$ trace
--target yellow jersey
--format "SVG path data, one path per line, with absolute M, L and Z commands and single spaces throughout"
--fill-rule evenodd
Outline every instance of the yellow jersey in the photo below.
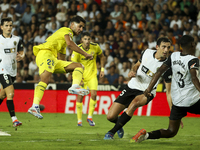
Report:
M 34 45 L 33 51 L 35 56 L 37 56 L 37 54 L 39 51 L 40 50 L 48 50 L 52 51 L 53 55 L 57 58 L 57 54 L 58 52 L 64 54 L 66 54 L 66 49 L 67 45 L 65 39 L 64 35 L 68 34 L 72 40 L 73 38 L 73 32 L 70 28 L 64 27 L 63 27 L 59 29 L 54 33 L 46 39 L 45 43 L 35 46 Z
M 89 54 L 92 54 L 93 56 L 93 60 L 86 59 L 84 56 L 74 51 L 73 52 L 71 57 L 71 61 L 76 62 L 78 62 L 84 65 L 84 71 L 83 76 L 84 80 L 91 80 L 89 79 L 93 76 L 97 76 L 97 69 L 96 62 L 97 56 L 101 54 L 102 52 L 102 51 L 97 43 L 92 43 L 91 41 L 89 50 L 85 50 L 82 45 L 82 44 L 77 45 L 84 51 Z

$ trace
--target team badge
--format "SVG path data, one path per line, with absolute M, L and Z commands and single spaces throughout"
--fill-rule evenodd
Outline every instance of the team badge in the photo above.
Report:
M 52 69 L 52 67 L 50 66 L 47 67 L 50 69 Z
M 17 42 L 15 40 L 14 43 L 15 47 L 17 44 Z

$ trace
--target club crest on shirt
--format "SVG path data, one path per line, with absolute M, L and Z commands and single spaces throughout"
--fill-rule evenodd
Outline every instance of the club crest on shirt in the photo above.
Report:
M 15 41 L 13 42 L 16 47 L 17 42 Z

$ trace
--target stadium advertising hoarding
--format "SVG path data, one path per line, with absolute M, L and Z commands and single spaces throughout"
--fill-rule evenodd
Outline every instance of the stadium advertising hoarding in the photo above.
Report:
M 69 94 L 67 90 L 46 90 L 44 94 L 43 98 L 41 102 L 45 107 L 44 111 L 41 113 L 63 113 L 72 114 L 76 113 L 76 95 Z M 170 112 L 166 97 L 166 94 L 163 92 L 158 92 L 154 100 L 147 105 L 139 108 L 135 111 L 134 115 L 143 116 L 169 116 Z M 95 109 L 94 114 L 107 114 L 109 109 L 114 101 L 120 93 L 120 91 L 98 91 L 97 94 L 97 103 Z M 14 100 L 16 112 L 27 112 L 28 108 L 32 106 L 34 90 L 22 90 L 16 89 L 15 91 L 15 95 Z M 90 96 L 90 95 L 84 97 L 83 102 L 83 114 L 89 113 L 88 112 Z M 0 107 L 0 111 L 7 111 L 6 102 L 4 101 Z M 200 115 L 189 114 L 189 116 L 198 117 L 200 117 Z

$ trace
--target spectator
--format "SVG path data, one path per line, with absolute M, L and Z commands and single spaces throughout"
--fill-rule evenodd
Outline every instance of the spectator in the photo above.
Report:
M 47 30 L 51 30 L 53 22 L 54 23 L 55 22 L 56 23 L 56 27 L 58 27 L 55 29 L 59 29 L 60 27 L 60 23 L 57 19 L 56 21 L 56 17 L 54 16 L 52 16 L 51 19 L 51 21 L 47 23 L 45 27 Z
M 23 14 L 22 18 L 22 22 L 27 25 L 31 22 L 32 13 L 31 10 L 31 6 L 29 5 L 27 5 L 25 12 Z
M 130 68 L 128 68 L 128 63 L 125 61 L 124 63 L 123 61 L 122 68 L 119 73 L 120 75 L 124 75 L 123 76 L 127 82 L 129 80 L 128 73 L 130 72 Z
M 7 12 L 9 9 L 9 5 L 8 0 L 3 0 L 3 3 L 0 4 L 0 8 L 2 12 Z
M 107 22 L 109 19 L 110 13 L 107 9 L 107 4 L 106 3 L 102 3 L 101 7 L 101 11 L 100 11 L 103 21 L 103 22 L 107 23 Z
M 74 3 L 70 5 L 72 6 L 68 8 L 70 8 L 67 14 L 68 14 L 70 19 L 74 17 L 77 13 L 77 8 L 75 4 Z
M 122 37 L 122 39 L 125 45 L 126 53 L 127 55 L 127 50 L 130 50 L 132 46 L 132 44 L 129 40 L 127 34 L 123 34 Z
M 114 49 L 118 49 L 119 45 L 118 44 L 115 40 L 113 35 L 109 35 L 108 40 L 110 44 L 110 50 L 112 53 Z
M 128 60 L 127 56 L 126 58 L 125 50 L 122 48 L 120 48 L 119 51 L 119 57 L 118 57 L 120 62 L 122 63 Z
M 115 4 L 114 9 L 115 10 L 111 12 L 110 15 L 109 19 L 111 20 L 114 25 L 115 25 L 115 24 L 119 18 L 119 17 L 121 13 L 119 7 L 119 5 L 117 4 Z
M 39 29 L 39 35 L 37 35 L 34 39 L 34 45 L 38 45 L 45 42 L 46 38 L 46 37 L 42 29 Z M 55 23 L 54 23 L 55 26 L 57 24 Z M 52 25 L 53 25 L 53 24 L 52 24 Z
M 96 20 L 97 20 L 96 17 L 100 12 L 98 9 L 97 4 L 93 3 L 95 4 L 92 4 L 92 10 L 89 14 L 89 20 L 92 24 L 93 27 Z
M 114 65 L 113 65 L 109 67 L 109 70 L 107 76 L 106 74 L 107 81 L 108 79 L 109 84 L 112 84 L 110 85 L 117 83 L 118 77 L 119 79 L 119 74 L 115 73 L 116 66 Z
M 29 64 L 28 69 L 29 67 L 29 73 L 31 76 L 35 76 L 33 75 L 38 74 L 38 68 L 36 64 L 35 57 L 36 56 L 32 54 L 32 58 L 31 56 L 32 60 Z
M 15 12 L 15 8 L 11 7 L 8 12 L 7 16 L 12 18 L 13 20 L 13 16 L 16 15 Z
M 23 77 L 23 81 L 28 82 L 26 81 L 33 80 L 33 76 L 29 75 L 29 71 L 27 66 L 25 69 L 24 67 Z
M 142 13 L 140 5 L 136 4 L 138 5 L 135 5 L 135 10 L 134 14 L 137 18 L 137 20 L 141 20 L 142 18 Z
M 19 3 L 18 1 L 17 5 L 15 9 L 15 12 L 19 14 L 20 15 L 22 15 L 24 13 L 27 6 L 27 3 L 23 0 L 19 0 Z
M 60 11 L 58 13 L 57 11 L 56 17 L 56 21 L 57 19 L 60 23 L 65 21 L 66 19 L 66 15 L 67 11 L 65 6 L 62 6 Z
M 151 34 L 149 34 L 148 37 L 148 48 L 153 49 L 151 48 L 156 48 L 156 42 L 155 37 Z
M 107 24 L 106 28 L 104 33 L 106 36 L 113 35 L 115 31 L 115 27 L 114 29 L 112 21 L 108 21 Z
M 109 67 L 111 62 L 114 60 L 112 56 L 110 55 L 110 51 L 111 50 L 107 49 L 105 51 L 105 55 L 104 53 L 106 61 L 105 60 L 106 65 L 105 63 L 105 68 L 108 68 Z
M 84 11 L 84 7 L 83 4 L 80 4 L 79 7 L 79 11 L 77 13 L 78 16 L 80 16 L 86 20 L 88 19 L 88 13 L 85 9 Z
M 177 24 L 179 29 L 181 29 L 182 22 L 181 21 L 179 18 L 180 17 L 176 14 L 174 14 L 173 17 L 173 19 L 170 23 L 170 28 L 173 28 L 174 24 Z

